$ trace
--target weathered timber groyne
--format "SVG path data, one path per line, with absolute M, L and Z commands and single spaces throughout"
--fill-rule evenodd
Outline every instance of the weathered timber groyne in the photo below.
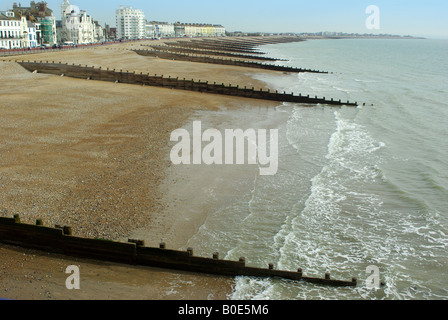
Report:
M 186 61 L 193 62 L 214 64 L 227 65 L 262 69 L 276 71 L 296 73 L 320 73 L 329 74 L 327 72 L 316 70 L 298 68 L 274 65 L 269 64 L 265 64 L 257 62 L 236 60 L 230 59 L 222 59 L 205 56 L 184 54 L 164 51 L 148 50 L 131 50 L 142 56 L 147 56 L 170 60 Z
M 313 105 L 320 104 L 324 104 L 334 106 L 358 106 L 358 102 L 345 102 L 338 100 L 314 97 L 290 94 L 285 92 L 281 93 L 276 91 L 265 90 L 252 88 L 241 88 L 238 84 L 237 86 L 213 83 L 206 81 L 198 81 L 168 77 L 125 71 L 109 70 L 109 67 L 105 70 L 101 67 L 91 67 L 79 65 L 71 65 L 58 62 L 35 62 L 15 61 L 27 70 L 31 72 L 37 72 L 90 80 L 108 81 L 110 82 L 132 84 L 143 85 L 199 92 L 265 100 L 298 103 Z
M 192 42 L 182 41 L 178 41 L 180 42 L 165 42 L 166 45 L 171 46 L 182 47 L 202 49 L 211 50 L 215 50 L 231 52 L 239 53 L 252 54 L 265 54 L 252 49 L 246 49 L 241 46 L 232 45 L 224 44 L 223 45 L 202 43 L 200 44 L 196 44 Z
M 193 254 L 193 249 L 189 248 L 185 251 L 168 250 L 163 242 L 158 248 L 145 247 L 143 241 L 129 239 L 127 243 L 98 239 L 81 238 L 72 235 L 71 227 L 65 226 L 46 227 L 40 219 L 33 225 L 21 223 L 20 216 L 16 215 L 12 218 L 0 217 L 0 242 L 11 245 L 17 246 L 70 256 L 91 259 L 134 265 L 163 268 L 182 271 L 228 276 L 242 276 L 268 278 L 279 278 L 337 287 L 355 287 L 358 281 L 354 278 L 350 281 L 335 280 L 330 278 L 330 274 L 326 273 L 324 278 L 304 277 L 301 269 L 293 271 L 274 270 L 274 265 L 270 263 L 267 269 L 246 266 L 246 260 L 243 256 L 237 261 L 221 260 L 218 253 L 214 253 L 212 258 L 198 257 Z
M 206 38 L 198 40 L 193 38 L 189 41 L 165 42 L 166 45 L 207 50 L 214 50 L 234 52 L 253 54 L 265 54 L 255 49 L 260 45 L 275 44 L 297 42 L 303 41 L 304 40 L 297 37 L 270 37 L 248 38 L 242 37 L 244 38 L 234 38 L 228 39 L 222 38 L 210 39 Z
M 171 46 L 165 46 L 143 45 L 150 47 L 155 50 L 160 51 L 164 51 L 191 54 L 203 55 L 218 56 L 229 57 L 239 59 L 259 60 L 264 61 L 287 61 L 284 59 L 280 59 L 263 56 L 250 55 L 234 53 L 218 51 L 200 49 L 188 48 L 177 47 Z
M 300 42 L 304 41 L 303 39 L 296 37 L 290 37 L 250 37 L 216 38 L 191 39 L 191 42 L 196 44 L 219 45 L 225 45 L 242 48 L 249 49 L 253 49 L 258 46 L 262 45 Z

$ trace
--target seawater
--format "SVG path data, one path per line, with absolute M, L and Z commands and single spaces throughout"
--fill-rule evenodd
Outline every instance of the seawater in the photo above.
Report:
M 448 41 L 428 40 L 313 40 L 305 42 L 263 46 L 259 49 L 272 57 L 287 59 L 278 64 L 329 71 L 325 74 L 302 73 L 298 74 L 260 75 L 256 77 L 277 90 L 359 102 L 359 107 L 310 106 L 284 103 L 270 110 L 249 108 L 226 110 L 218 112 L 202 111 L 195 116 L 217 129 L 240 127 L 244 123 L 249 128 L 279 128 L 279 170 L 275 176 L 260 176 L 256 174 L 233 182 L 241 191 L 233 201 L 212 209 L 205 222 L 187 244 L 200 253 L 220 252 L 222 258 L 235 260 L 244 255 L 248 264 L 263 267 L 274 262 L 275 268 L 293 271 L 300 267 L 307 276 L 323 277 L 329 271 L 334 279 L 349 280 L 355 276 L 358 280 L 357 288 L 333 288 L 276 279 L 237 278 L 231 299 L 448 299 L 448 78 Z M 379 290 L 367 287 L 367 266 L 378 266 L 381 281 L 385 283 Z M 220 197 L 211 190 L 211 196 Z

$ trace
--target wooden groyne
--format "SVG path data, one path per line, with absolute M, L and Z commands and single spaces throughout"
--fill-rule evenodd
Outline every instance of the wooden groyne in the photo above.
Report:
M 216 50 L 230 52 L 249 54 L 265 54 L 252 49 L 246 49 L 242 47 L 238 46 L 234 46 L 225 44 L 221 45 L 207 44 L 206 43 L 202 44 L 196 44 L 192 42 L 180 41 L 178 42 L 166 42 L 165 44 L 169 46 L 183 47 L 200 49 L 211 50 Z
M 204 38 L 199 40 L 195 39 L 190 40 L 194 43 L 198 44 L 219 45 L 226 45 L 249 49 L 253 49 L 258 46 L 262 45 L 287 43 L 300 42 L 305 41 L 298 37 L 289 36 L 287 37 L 244 37 L 222 38 Z
M 274 58 L 264 56 L 252 55 L 233 53 L 220 51 L 206 50 L 202 49 L 188 48 L 169 46 L 143 45 L 150 47 L 154 50 L 159 51 L 165 51 L 177 53 L 181 53 L 201 55 L 219 56 L 228 57 L 239 59 L 257 60 L 266 61 L 285 61 L 287 60 Z
M 160 76 L 126 71 L 113 69 L 111 70 L 100 67 L 93 67 L 57 62 L 39 61 L 29 62 L 21 61 L 15 61 L 27 70 L 31 72 L 37 72 L 90 80 L 108 81 L 118 83 L 135 84 L 199 92 L 265 100 L 298 103 L 315 105 L 316 104 L 323 104 L 333 106 L 358 106 L 357 102 L 344 101 L 339 100 L 314 97 L 290 94 L 285 92 L 282 93 L 275 91 L 251 88 L 229 85 L 213 83 L 206 81 L 199 81 Z
M 254 50 L 250 50 L 225 46 L 204 45 L 196 45 L 192 43 L 184 42 L 167 42 L 165 43 L 167 46 L 180 47 L 208 50 L 217 50 L 221 51 L 238 53 L 253 54 L 266 54 L 262 52 L 258 52 Z
M 297 42 L 303 41 L 303 39 L 297 37 L 293 37 L 262 37 L 248 38 L 244 37 L 240 38 L 233 38 L 229 39 L 223 38 L 210 39 L 206 38 L 198 40 L 193 38 L 189 41 L 167 42 L 164 43 L 169 46 L 174 46 L 210 50 L 214 50 L 234 52 L 253 54 L 265 54 L 255 49 L 260 45 L 275 44 Z
M 276 71 L 296 73 L 318 73 L 329 74 L 327 72 L 316 70 L 298 68 L 274 65 L 270 64 L 265 64 L 257 62 L 228 59 L 214 58 L 206 56 L 198 55 L 194 55 L 170 52 L 165 51 L 149 50 L 131 50 L 142 56 L 146 56 L 155 57 L 163 59 L 193 62 L 215 64 L 236 66 L 269 70 Z
M 268 269 L 246 266 L 246 260 L 243 256 L 237 261 L 221 260 L 218 253 L 214 253 L 212 258 L 199 257 L 194 255 L 192 247 L 184 251 L 169 250 L 163 242 L 158 248 L 145 247 L 144 241 L 129 239 L 127 243 L 107 240 L 83 238 L 73 236 L 71 228 L 67 226 L 46 227 L 40 219 L 33 225 L 21 223 L 19 214 L 12 218 L 0 217 L 0 242 L 11 245 L 34 249 L 76 257 L 107 261 L 132 265 L 165 268 L 174 270 L 228 276 L 242 276 L 268 278 L 280 278 L 336 287 L 355 287 L 358 281 L 353 277 L 351 281 L 333 280 L 327 272 L 323 278 L 304 277 L 300 268 L 293 272 L 289 271 L 275 270 L 273 264 L 269 264 Z

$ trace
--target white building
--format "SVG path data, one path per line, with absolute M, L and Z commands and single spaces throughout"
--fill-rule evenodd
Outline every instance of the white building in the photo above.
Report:
M 217 37 L 221 37 L 226 36 L 226 30 L 224 26 L 220 25 L 214 25 L 215 32 L 215 36 Z
M 202 24 L 192 23 L 183 23 L 177 22 L 175 25 L 175 36 L 178 37 L 188 36 L 189 37 L 221 37 L 226 35 L 226 28 L 221 25 Z
M 186 35 L 185 30 L 185 25 L 180 23 L 181 22 L 178 22 L 174 24 L 175 34 L 176 37 L 184 37 Z
M 191 37 L 197 37 L 202 36 L 202 28 L 195 24 L 188 23 L 190 24 L 185 24 L 185 35 Z
M 149 22 L 147 22 L 145 26 L 145 34 L 146 38 L 152 39 L 156 37 L 155 32 L 155 28 L 153 24 Z
M 96 42 L 98 38 L 95 23 L 92 17 L 88 16 L 85 10 L 80 10 L 79 7 L 70 4 L 69 0 L 65 0 L 61 7 L 62 18 L 61 23 L 61 30 L 60 41 L 64 43 L 83 44 L 87 44 Z
M 134 9 L 131 7 L 127 7 L 121 6 L 116 12 L 117 37 L 124 39 L 142 39 L 146 37 L 146 21 L 145 16 L 143 11 L 139 9 Z
M 94 28 L 95 26 L 94 35 L 94 42 L 101 42 L 105 41 L 105 29 L 97 22 L 99 21 L 94 21 Z
M 33 23 L 29 21 L 27 21 L 28 33 L 28 38 L 29 46 L 30 48 L 34 48 L 40 46 L 40 41 L 41 37 L 40 30 L 40 24 L 38 23 Z
M 72 11 L 76 10 L 76 8 L 73 8 L 73 7 L 69 1 L 70 0 L 64 0 L 64 1 L 61 5 L 61 19 L 63 18 L 66 12 L 69 13 Z
M 0 12 L 0 49 L 17 49 L 26 47 L 28 41 L 27 34 L 27 22 L 25 17 L 20 18 L 15 16 L 15 13 L 12 11 L 8 11 L 4 12 Z
M 153 25 L 154 35 L 156 37 L 161 38 L 174 37 L 175 35 L 175 25 L 167 22 L 161 22 L 153 21 L 149 24 Z

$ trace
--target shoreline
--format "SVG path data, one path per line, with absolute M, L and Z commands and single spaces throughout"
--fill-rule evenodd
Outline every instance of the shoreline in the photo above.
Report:
M 163 195 L 163 201 L 166 205 L 151 225 L 136 229 L 131 234 L 131 238 L 142 240 L 151 247 L 158 247 L 160 242 L 164 242 L 168 248 L 179 250 L 187 250 L 190 242 L 209 217 L 240 197 L 251 192 L 259 169 L 258 165 L 177 165 L 170 164 L 166 169 L 165 179 L 161 182 L 160 189 Z M 224 106 L 217 110 L 203 109 L 196 110 L 180 127 L 191 133 L 193 121 L 201 121 L 204 130 L 211 128 L 224 132 L 224 130 L 230 128 L 246 130 L 248 128 L 275 128 L 280 121 L 284 120 L 285 114 L 278 114 L 275 108 L 278 104 L 266 103 L 262 101 L 243 101 L 239 105 L 229 106 Z M 211 244 L 208 252 L 192 247 L 199 256 L 211 256 L 215 249 Z M 169 142 L 170 147 L 174 146 L 175 142 Z M 156 226 L 167 226 L 161 229 Z
M 1 84 L 5 93 L 0 126 L 5 129 L 0 147 L 3 155 L 0 183 L 1 216 L 10 216 L 18 212 L 24 221 L 33 223 L 35 219 L 42 219 L 46 225 L 58 224 L 71 225 L 75 235 L 119 240 L 126 238 L 136 230 L 150 226 L 153 234 L 164 235 L 167 228 L 183 229 L 183 236 L 173 231 L 171 245 L 180 246 L 193 234 L 197 227 L 179 228 L 182 224 L 166 226 L 173 218 L 161 219 L 154 218 L 169 205 L 163 200 L 162 187 L 169 166 L 167 142 L 171 131 L 183 126 L 196 110 L 217 110 L 221 107 L 236 108 L 245 100 L 147 87 L 143 88 L 122 84 L 118 85 L 72 79 L 29 73 L 13 62 L 0 62 Z M 137 299 L 143 293 L 142 299 L 227 299 L 233 289 L 234 278 L 191 274 L 150 268 L 141 269 L 78 259 L 73 259 L 2 245 L 0 249 L 2 278 L 0 297 L 13 299 Z M 264 84 L 251 77 L 251 71 L 237 67 L 211 66 L 185 62 L 142 61 L 141 57 L 126 52 L 104 57 L 101 49 L 94 48 L 84 50 L 75 57 L 72 52 L 42 54 L 41 58 L 135 70 L 167 71 L 163 75 L 194 73 L 206 80 L 211 73 L 218 80 L 241 84 L 249 82 L 257 87 Z M 85 289 L 75 294 L 65 288 L 65 275 L 62 266 L 69 264 L 81 264 L 81 270 L 86 269 Z M 152 279 L 151 283 L 136 284 L 131 272 Z M 14 83 L 18 82 L 31 89 L 25 95 Z M 276 103 L 259 101 L 251 104 L 271 106 Z M 198 224 L 204 220 L 204 211 L 195 217 Z M 151 242 L 159 241 L 159 237 L 151 235 Z M 158 294 L 164 290 L 171 290 L 171 294 Z M 35 98 L 44 95 L 44 100 Z

